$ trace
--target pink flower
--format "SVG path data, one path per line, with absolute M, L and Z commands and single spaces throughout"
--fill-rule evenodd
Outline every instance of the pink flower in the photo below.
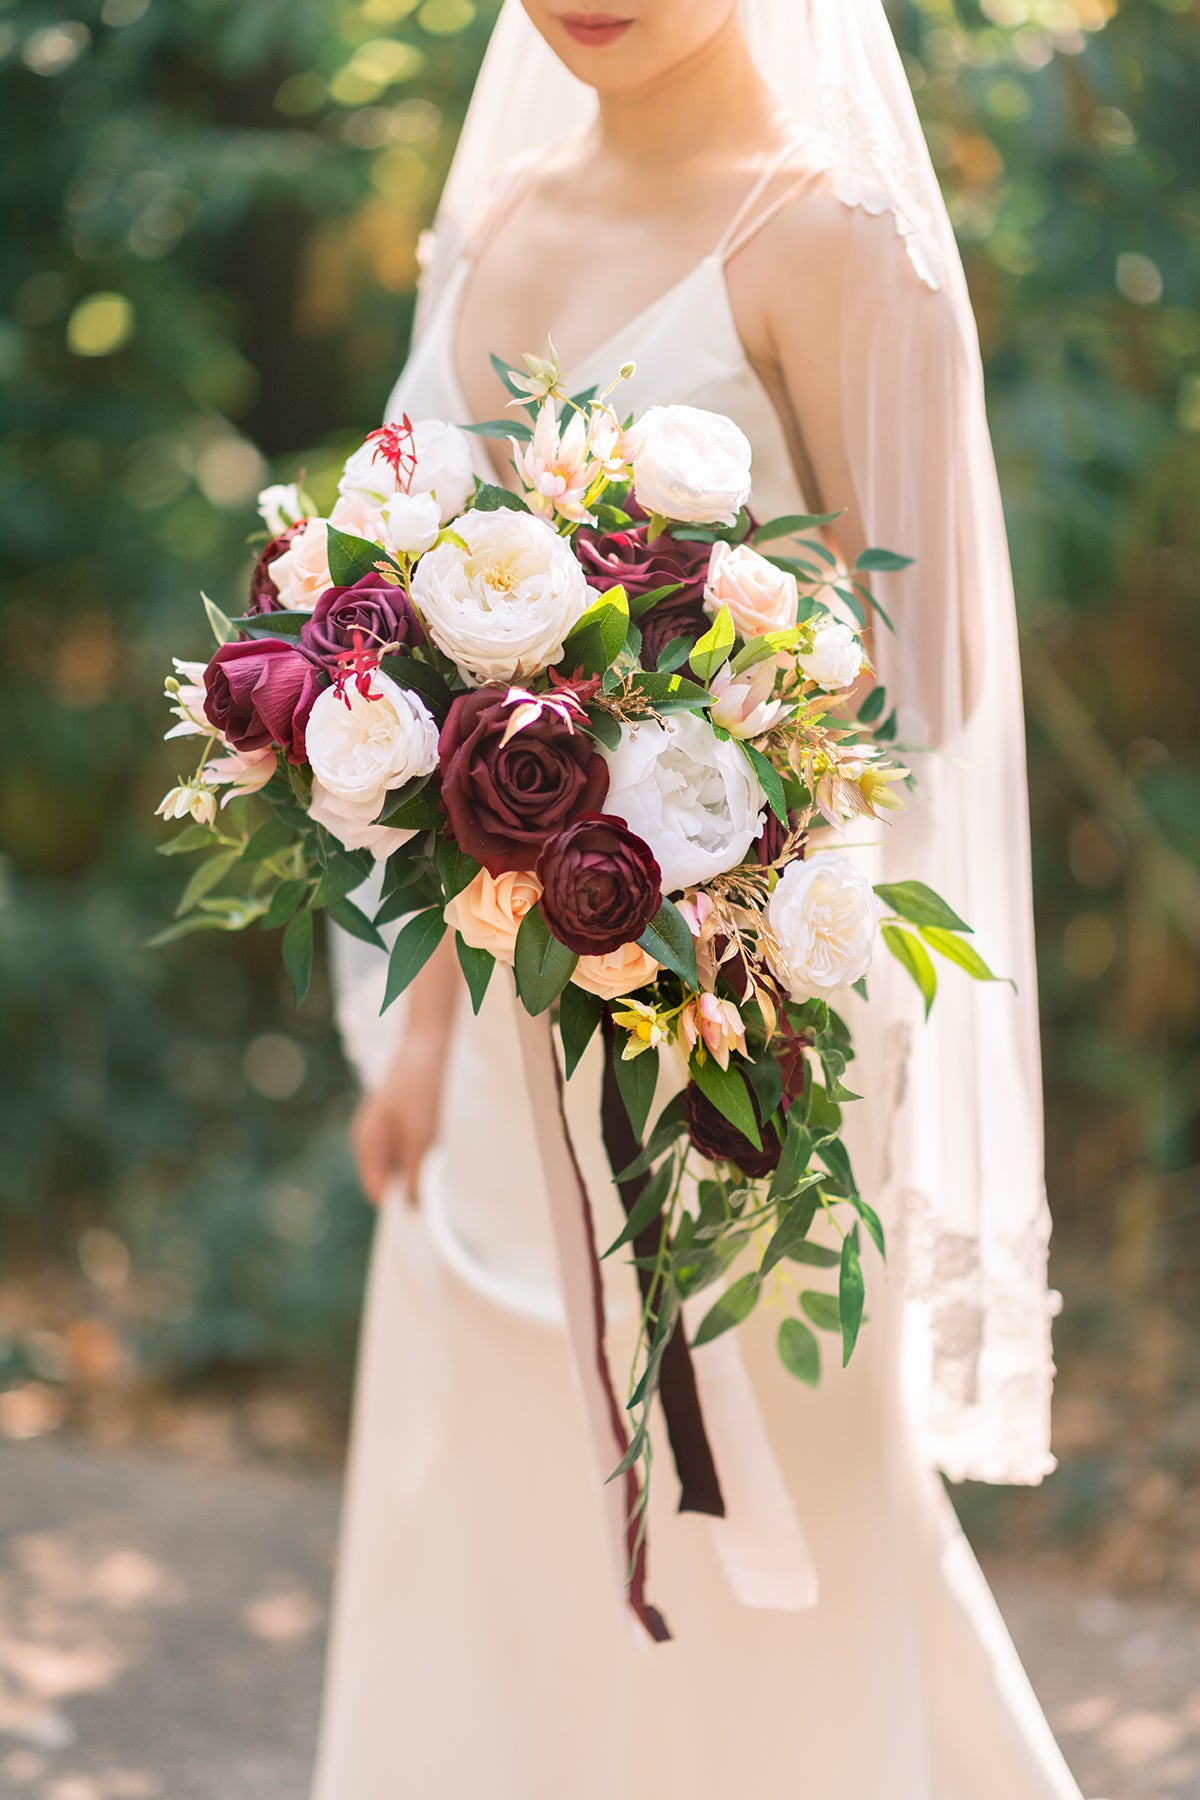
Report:
M 595 470 L 589 458 L 587 425 L 583 413 L 574 411 L 568 424 L 560 430 L 555 406 L 547 401 L 538 412 L 532 439 L 525 444 L 512 439 L 515 468 L 525 487 L 530 508 L 552 522 L 556 516 L 578 523 L 595 523 L 584 502 Z
M 776 724 L 789 710 L 785 702 L 772 699 L 777 666 L 772 658 L 757 663 L 740 675 L 734 676 L 727 665 L 709 684 L 715 701 L 711 709 L 712 720 L 738 739 L 747 740 L 756 738 Z
M 712 993 L 703 993 L 687 1003 L 680 1016 L 680 1028 L 691 1052 L 701 1042 L 722 1068 L 727 1070 L 731 1051 L 735 1049 L 746 1056 L 745 1028 L 737 1008 L 732 1001 L 722 999 Z
M 232 751 L 210 762 L 206 768 L 207 779 L 222 785 L 228 784 L 230 790 L 222 797 L 221 806 L 225 806 L 230 800 L 257 792 L 271 780 L 277 768 L 277 759 L 274 747 L 255 751 Z

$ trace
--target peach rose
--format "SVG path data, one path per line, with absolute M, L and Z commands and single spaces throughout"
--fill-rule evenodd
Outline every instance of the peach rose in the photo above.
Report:
M 635 943 L 627 943 L 607 954 L 581 956 L 571 979 L 577 985 L 604 1000 L 610 1000 L 627 994 L 653 980 L 660 966 L 645 950 Z
M 736 632 L 748 638 L 793 627 L 797 622 L 798 590 L 795 575 L 780 569 L 744 543 L 733 548 L 722 540 L 713 544 L 705 590 L 705 610 L 714 615 L 724 606 L 728 606 Z
M 531 871 L 505 871 L 495 878 L 482 868 L 472 881 L 445 905 L 444 915 L 449 926 L 458 931 L 469 946 L 490 952 L 499 961 L 510 965 L 513 961 L 515 941 L 521 922 L 541 896 L 541 884 Z

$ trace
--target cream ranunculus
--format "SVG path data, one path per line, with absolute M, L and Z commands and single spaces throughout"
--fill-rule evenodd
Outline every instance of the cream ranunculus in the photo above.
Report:
M 371 677 L 370 697 L 361 693 L 354 682 L 346 683 L 341 693 L 335 685 L 324 690 L 315 701 L 304 732 L 307 756 L 322 793 L 329 796 L 341 816 L 365 826 L 375 821 L 389 791 L 436 769 L 438 729 L 433 718 L 420 698 L 377 671 Z
M 494 878 L 482 868 L 474 879 L 445 905 L 444 914 L 448 925 L 459 932 L 469 946 L 490 952 L 498 961 L 510 965 L 513 960 L 516 937 L 522 920 L 538 901 L 543 888 L 534 873 L 526 871 L 507 871 Z
M 277 589 L 281 605 L 287 610 L 312 610 L 323 592 L 333 585 L 328 563 L 327 520 L 313 517 L 301 527 L 284 552 L 268 565 L 267 572 Z
M 826 849 L 788 865 L 766 906 L 766 921 L 780 949 L 783 963 L 775 969 L 795 1000 L 826 997 L 862 978 L 871 962 L 879 928 L 880 904 L 867 878 L 846 854 Z
M 828 691 L 837 691 L 850 687 L 858 677 L 865 663 L 862 645 L 857 635 L 845 623 L 824 617 L 814 628 L 812 649 L 797 655 L 797 663 L 807 677 Z
M 580 565 L 567 544 L 546 522 L 526 512 L 503 509 L 492 512 L 471 510 L 455 522 L 454 531 L 463 544 L 446 541 L 427 553 L 417 565 L 410 590 L 437 647 L 450 657 L 467 679 L 477 684 L 527 678 L 559 660 L 565 637 L 593 599 Z
M 614 999 L 634 991 L 654 979 L 661 966 L 640 945 L 629 943 L 612 952 L 602 955 L 585 955 L 580 957 L 571 979 L 574 984 L 605 1000 Z
M 610 768 L 610 785 L 604 811 L 620 817 L 649 846 L 660 866 L 664 893 L 702 883 L 742 862 L 763 828 L 764 792 L 736 741 L 718 739 L 706 720 L 691 712 L 679 712 L 663 724 L 647 721 L 623 725 L 620 746 L 603 752 Z
M 653 406 L 635 422 L 625 440 L 631 453 L 635 498 L 647 510 L 678 522 L 733 524 L 751 492 L 751 445 L 742 430 L 726 416 L 687 406 Z
M 340 496 L 359 495 L 378 508 L 399 491 L 412 495 L 434 495 L 439 506 L 439 524 L 445 524 L 465 507 L 474 489 L 475 474 L 469 442 L 460 428 L 435 419 L 416 421 L 406 446 L 415 458 L 415 468 L 407 461 L 396 467 L 382 454 L 379 439 L 368 439 L 347 459 L 339 485 Z
M 797 624 L 798 588 L 795 576 L 788 571 L 780 569 L 747 545 L 732 546 L 718 541 L 712 548 L 704 598 L 705 610 L 714 615 L 727 605 L 736 631 L 746 639 L 786 629 Z

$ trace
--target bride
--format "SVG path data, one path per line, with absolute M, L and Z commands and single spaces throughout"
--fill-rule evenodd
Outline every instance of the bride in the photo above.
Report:
M 478 1020 L 460 1002 L 458 969 L 444 947 L 382 1019 L 383 958 L 345 937 L 335 944 L 343 1030 L 367 1089 L 353 1128 L 362 1181 L 381 1209 L 365 1324 L 315 1800 L 597 1800 L 648 1792 L 669 1800 L 793 1791 L 852 1800 L 1079 1800 L 938 1477 L 1036 1482 L 1049 1470 L 1050 1320 L 1020 692 L 1011 591 L 971 313 L 957 253 L 879 0 L 610 0 L 506 0 L 436 221 L 413 351 L 387 412 L 463 423 L 501 416 L 507 397 L 488 360 L 554 345 L 572 392 L 635 364 L 619 404 L 689 403 L 734 417 L 753 444 L 758 515 L 842 511 L 832 535 L 844 558 L 881 543 L 916 559 L 876 581 L 897 632 L 876 627 L 872 649 L 920 795 L 881 844 L 856 845 L 876 879 L 919 875 L 962 910 L 1007 986 L 947 982 L 928 1024 L 882 971 L 854 1025 L 864 1100 L 848 1126 L 861 1181 L 888 1225 L 891 1255 L 868 1271 L 870 1322 L 852 1362 L 809 1391 L 779 1366 L 769 1311 L 695 1353 L 697 1381 L 727 1500 L 724 1519 L 679 1512 L 664 1439 L 657 1458 L 648 1522 L 649 1583 L 673 1636 L 654 1644 L 631 1621 L 610 1563 L 602 1495 L 573 1378 L 539 1150 L 508 985 L 493 981 Z M 595 1126 L 598 1072 L 584 1064 L 567 1094 L 601 1235 L 619 1213 Z M 615 1368 L 632 1340 L 634 1277 L 613 1258 L 604 1273 Z M 500 441 L 470 438 L 479 476 L 510 480 Z

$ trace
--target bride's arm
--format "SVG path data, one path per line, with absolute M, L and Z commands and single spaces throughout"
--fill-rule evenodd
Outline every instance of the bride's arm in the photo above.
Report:
M 420 1165 L 436 1138 L 450 1044 L 462 983 L 453 946 L 453 934 L 449 932 L 408 990 L 408 1014 L 395 1056 L 383 1080 L 359 1102 L 351 1127 L 351 1141 L 361 1184 L 369 1200 L 378 1205 L 391 1178 L 400 1179 L 410 1204 L 416 1203 Z

